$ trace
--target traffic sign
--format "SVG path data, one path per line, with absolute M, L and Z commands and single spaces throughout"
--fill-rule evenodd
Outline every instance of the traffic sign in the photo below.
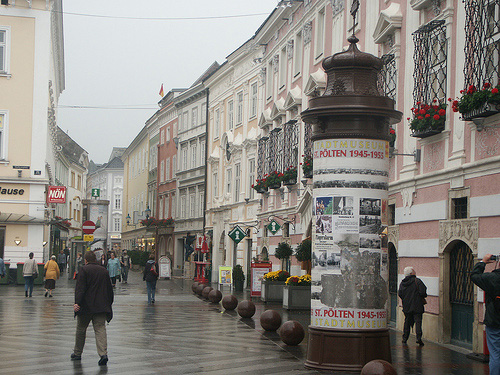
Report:
M 85 240 L 83 241 L 89 242 L 94 241 L 94 235 L 92 234 L 84 234 L 83 239 Z
M 91 196 L 94 197 L 100 197 L 100 189 L 96 188 L 92 188 L 91 192 Z
M 96 229 L 95 223 L 93 221 L 87 220 L 89 221 L 85 221 L 82 225 L 82 229 L 84 234 L 93 234 Z
M 281 229 L 281 227 L 273 218 L 267 227 L 270 232 L 272 232 L 273 235 Z
M 246 236 L 246 233 L 237 225 L 229 232 L 228 236 L 237 244 Z

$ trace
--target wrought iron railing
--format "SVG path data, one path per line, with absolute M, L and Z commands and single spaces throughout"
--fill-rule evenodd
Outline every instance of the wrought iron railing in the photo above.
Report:
M 392 99 L 396 101 L 396 91 L 397 69 L 396 62 L 394 54 L 386 54 L 381 57 L 383 62 L 383 66 L 379 74 L 378 79 L 378 85 L 379 93 Z
M 290 167 L 298 168 L 298 154 L 299 140 L 298 125 L 296 120 L 291 120 L 284 124 L 283 129 L 283 161 L 285 170 Z
M 270 151 L 268 161 L 269 159 L 269 173 L 276 171 L 281 172 L 283 171 L 283 132 L 281 128 L 275 128 L 270 132 L 269 151 Z
M 267 137 L 263 137 L 259 139 L 258 144 L 258 149 L 257 172 L 257 179 L 261 179 L 269 172 L 267 164 L 268 159 L 268 146 L 269 138 Z

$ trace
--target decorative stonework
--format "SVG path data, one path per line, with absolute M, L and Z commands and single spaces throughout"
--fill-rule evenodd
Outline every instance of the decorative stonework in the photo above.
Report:
M 304 8 L 306 9 L 310 7 L 312 3 L 312 0 L 304 0 Z
M 279 70 L 279 55 L 277 54 L 273 56 L 273 60 L 272 62 L 273 68 L 273 70 L 276 74 Z
M 409 187 L 401 190 L 402 199 L 403 201 L 404 215 L 411 214 L 411 207 L 413 203 L 413 199 L 415 191 L 415 187 Z
M 393 243 L 397 248 L 397 246 L 399 242 L 399 225 L 394 225 L 392 226 L 388 226 L 388 242 L 389 242 Z
M 261 85 L 265 83 L 266 77 L 266 67 L 262 67 L 260 70 L 259 77 L 260 83 Z
M 439 252 L 442 253 L 446 247 L 451 241 L 460 240 L 466 243 L 472 250 L 473 254 L 477 254 L 478 240 L 478 218 L 472 219 L 448 220 L 440 221 L 439 234 Z
M 333 17 L 334 17 L 338 14 L 343 11 L 344 7 L 344 0 L 330 0 L 331 5 L 332 9 Z
M 394 34 L 388 34 L 384 43 L 385 45 L 388 50 L 392 49 L 394 46 Z
M 476 132 L 476 158 L 481 159 L 493 156 L 498 154 L 500 150 L 500 132 L 495 128 L 490 128 L 486 127 L 480 132 Z
M 312 21 L 310 21 L 304 25 L 303 30 L 303 35 L 304 45 L 310 43 L 312 38 Z
M 287 57 L 289 60 L 293 58 L 294 46 L 294 40 L 290 40 L 287 42 L 286 49 Z
M 438 16 L 441 12 L 441 0 L 432 0 L 432 10 L 435 16 Z

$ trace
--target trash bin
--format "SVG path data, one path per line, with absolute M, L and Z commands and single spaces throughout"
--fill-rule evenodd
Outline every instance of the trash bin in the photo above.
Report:
M 0 278 L 0 285 L 5 285 L 9 284 L 9 272 L 10 264 L 9 262 L 5 262 L 5 276 L 2 278 Z
M 17 272 L 16 283 L 19 285 L 24 285 L 25 283 L 25 281 L 23 275 L 23 270 L 24 262 L 18 262 L 17 265 Z
M 34 281 L 34 285 L 43 285 L 44 271 L 44 263 L 37 263 L 38 272 L 38 276 Z

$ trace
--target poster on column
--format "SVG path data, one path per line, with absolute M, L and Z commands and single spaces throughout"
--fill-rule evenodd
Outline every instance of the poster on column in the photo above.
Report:
M 388 192 L 388 163 L 387 142 L 382 140 L 356 139 L 332 139 L 314 141 L 314 213 L 311 302 L 311 326 L 338 329 L 385 329 L 387 325 L 387 314 L 386 309 L 388 296 L 387 271 L 387 252 L 383 250 L 381 233 L 383 229 L 382 221 L 384 217 Z

